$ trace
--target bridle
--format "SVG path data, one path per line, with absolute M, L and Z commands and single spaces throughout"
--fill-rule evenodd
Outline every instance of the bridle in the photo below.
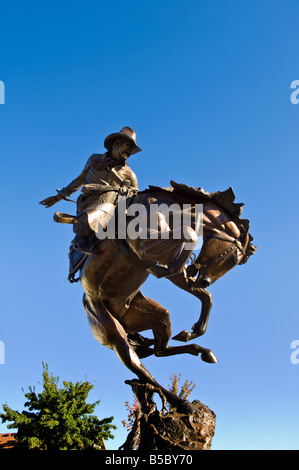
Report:
M 230 252 L 234 250 L 235 250 L 236 253 L 238 250 L 243 254 L 243 257 L 245 255 L 245 251 L 242 244 L 239 240 L 232 237 L 226 238 L 222 237 L 218 235 L 215 235 L 211 237 L 206 241 L 216 238 L 227 242 L 231 242 L 231 246 L 225 249 L 219 253 L 212 257 L 208 259 L 205 263 L 201 264 L 202 263 L 197 263 L 195 259 L 193 262 L 194 267 L 199 270 L 202 268 L 205 268 L 210 265 L 216 262 L 218 259 L 223 257 Z M 201 255 L 199 255 L 198 259 Z

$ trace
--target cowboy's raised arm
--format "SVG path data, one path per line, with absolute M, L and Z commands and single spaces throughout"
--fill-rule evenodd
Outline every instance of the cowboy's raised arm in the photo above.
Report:
M 49 197 L 41 201 L 40 204 L 46 206 L 44 207 L 48 208 L 52 206 L 59 201 L 75 192 L 83 186 L 88 170 L 90 165 L 90 161 L 91 157 L 90 157 L 87 162 L 83 170 L 80 175 L 73 180 L 70 184 L 60 190 L 57 190 L 57 195 Z

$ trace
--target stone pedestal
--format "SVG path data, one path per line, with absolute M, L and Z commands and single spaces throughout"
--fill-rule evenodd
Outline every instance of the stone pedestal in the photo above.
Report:
M 126 441 L 120 449 L 126 451 L 137 449 L 144 452 L 149 452 L 157 450 L 174 452 L 200 450 L 210 450 L 212 443 L 212 439 L 214 435 L 216 415 L 208 407 L 197 400 L 192 401 L 192 412 L 166 411 L 166 399 L 160 390 L 150 385 L 140 384 L 137 380 L 129 382 L 140 403 L 140 409 L 136 414 L 136 419 Z M 154 393 L 159 393 L 163 404 L 163 409 L 159 412 L 153 398 Z

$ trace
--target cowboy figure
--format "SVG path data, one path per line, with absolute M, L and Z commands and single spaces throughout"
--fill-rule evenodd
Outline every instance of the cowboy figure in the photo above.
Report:
M 93 154 L 88 160 L 81 174 L 76 178 L 67 186 L 60 190 L 57 190 L 57 195 L 47 198 L 39 203 L 48 208 L 63 199 L 67 199 L 67 197 L 81 188 L 81 193 L 77 200 L 77 215 L 73 219 L 73 229 L 76 234 L 75 238 L 72 243 L 74 248 L 84 253 L 88 254 L 92 253 L 93 242 L 96 240 L 95 235 L 99 223 L 104 229 L 107 225 L 113 212 L 118 196 L 120 192 L 132 195 L 138 191 L 138 184 L 136 176 L 127 163 L 127 159 L 132 155 L 142 151 L 136 144 L 136 133 L 129 127 L 124 127 L 120 132 L 111 134 L 104 140 L 104 146 L 108 151 L 103 154 Z

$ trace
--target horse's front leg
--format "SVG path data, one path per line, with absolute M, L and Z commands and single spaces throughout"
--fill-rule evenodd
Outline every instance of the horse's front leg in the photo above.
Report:
M 164 277 L 168 277 L 170 278 L 177 275 L 182 273 L 189 258 L 190 258 L 191 252 L 191 251 L 182 250 L 182 251 L 178 258 L 173 261 L 169 263 L 168 267 L 157 265 L 147 268 L 147 271 L 159 279 Z
M 186 277 L 184 272 L 174 276 L 170 277 L 169 280 L 177 286 L 184 290 L 193 295 L 201 301 L 202 305 L 201 311 L 199 319 L 192 327 L 192 332 L 185 330 L 182 331 L 177 335 L 172 338 L 173 339 L 185 342 L 201 336 L 205 333 L 208 323 L 210 313 L 212 306 L 212 296 L 210 292 L 203 288 L 193 287 L 188 281 Z

